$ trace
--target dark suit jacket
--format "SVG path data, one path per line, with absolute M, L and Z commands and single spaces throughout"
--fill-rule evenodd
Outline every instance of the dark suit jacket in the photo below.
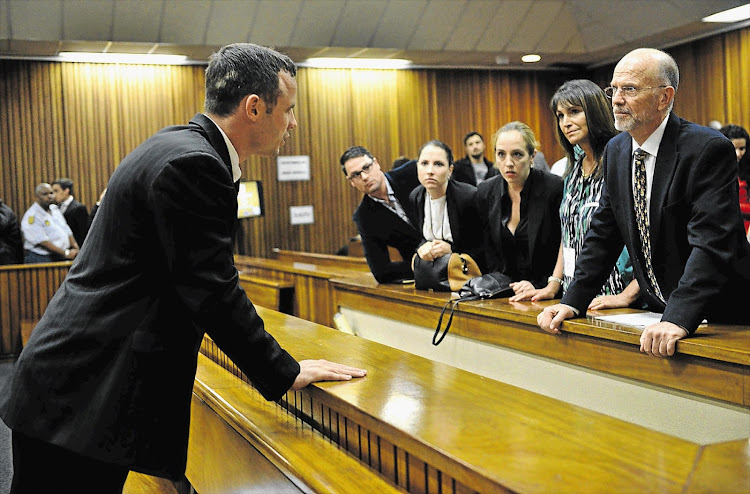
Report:
M 185 469 L 191 398 L 198 350 L 205 330 L 268 399 L 277 400 L 287 391 L 300 371 L 297 363 L 264 329 L 264 325 L 239 284 L 233 260 L 232 234 L 237 212 L 236 190 L 233 186 L 229 154 L 218 128 L 205 115 L 197 114 L 187 126 L 168 127 L 155 134 L 126 157 L 112 175 L 107 192 L 80 253 L 31 336 L 16 365 L 15 373 L 0 397 L 0 414 L 9 428 L 92 458 L 148 473 L 179 479 Z
M 664 313 L 662 320 L 678 324 L 692 333 L 704 318 L 715 321 L 750 322 L 750 313 L 746 309 L 750 272 L 750 244 L 745 240 L 738 200 L 737 164 L 731 143 L 718 132 L 686 121 L 672 114 L 669 118 L 657 157 L 650 204 L 650 232 L 654 273 L 667 303 L 662 303 L 653 292 L 648 281 L 634 211 L 631 170 L 632 138 L 625 132 L 610 141 L 604 155 L 605 185 L 598 210 L 593 215 L 590 228 L 577 261 L 574 280 L 562 300 L 585 315 L 587 306 L 599 289 L 624 245 L 628 248 L 643 298 L 651 310 Z
M 487 270 L 483 252 L 483 237 L 480 220 L 476 205 L 476 187 L 449 179 L 446 193 L 446 204 L 451 233 L 453 238 L 452 247 L 453 252 L 469 254 L 477 263 L 482 271 Z M 412 222 L 421 234 L 425 217 L 424 210 L 427 191 L 421 184 L 411 192 L 410 197 L 414 214 Z M 423 237 L 421 243 L 427 242 Z
M 561 226 L 559 216 L 559 210 L 562 197 L 563 181 L 558 177 L 532 168 L 526 184 L 529 188 L 528 221 L 528 240 L 529 256 L 533 277 L 530 281 L 538 288 L 546 286 L 548 277 L 552 275 L 557 259 L 561 238 Z M 499 175 L 479 184 L 477 191 L 477 207 L 482 219 L 482 227 L 485 237 L 485 252 L 488 272 L 506 272 L 503 256 L 502 241 L 501 206 L 503 197 L 508 194 L 507 182 Z
M 420 231 L 405 222 L 385 206 L 365 195 L 352 217 L 361 237 L 365 256 L 372 274 L 379 283 L 387 283 L 403 279 L 409 279 L 413 277 L 410 264 L 411 258 L 422 238 Z M 414 160 L 384 174 L 392 187 L 396 197 L 408 216 L 413 217 L 412 206 L 409 200 L 409 194 L 419 183 L 416 170 L 416 161 Z M 397 262 L 391 262 L 387 246 L 396 248 L 404 260 Z
M 85 206 L 74 199 L 69 205 L 64 214 L 65 219 L 72 232 L 75 239 L 79 246 L 82 246 L 84 240 L 88 232 L 89 223 L 88 212 Z
M 462 159 L 455 161 L 453 165 L 452 179 L 459 182 L 467 183 L 474 186 L 477 186 L 475 173 L 470 158 L 467 156 Z M 486 180 L 499 174 L 499 171 L 494 167 L 493 163 L 485 157 L 483 159 L 488 170 L 484 180 Z

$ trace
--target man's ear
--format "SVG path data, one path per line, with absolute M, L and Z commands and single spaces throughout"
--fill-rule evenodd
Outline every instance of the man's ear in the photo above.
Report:
M 249 94 L 251 95 L 246 96 L 244 105 L 246 116 L 250 119 L 254 121 L 258 119 L 263 112 L 265 112 L 265 105 L 262 99 L 258 95 L 254 94 Z

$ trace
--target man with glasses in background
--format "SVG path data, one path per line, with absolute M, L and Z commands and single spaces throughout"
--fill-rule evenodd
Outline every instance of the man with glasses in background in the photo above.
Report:
M 340 159 L 341 168 L 352 187 L 365 194 L 353 217 L 362 241 L 365 256 L 372 273 L 379 283 L 391 283 L 411 279 L 413 275 L 410 264 L 412 257 L 422 238 L 421 234 L 411 223 L 409 219 L 410 207 L 409 194 L 419 183 L 416 170 L 416 161 L 411 161 L 386 173 L 382 171 L 376 158 L 363 146 L 352 146 L 345 151 Z M 387 248 L 393 246 L 400 253 L 402 260 L 392 262 Z
M 679 80 L 678 67 L 670 55 L 655 49 L 637 49 L 624 56 L 615 68 L 611 84 L 604 92 L 612 101 L 616 129 L 624 132 L 610 141 L 603 157 L 606 184 L 577 262 L 573 281 L 560 303 L 546 308 L 538 317 L 540 328 L 558 334 L 564 319 L 585 315 L 589 303 L 602 285 L 623 247 L 627 246 L 641 290 L 642 299 L 652 311 L 663 313 L 661 321 L 645 328 L 640 339 L 642 353 L 659 357 L 673 356 L 678 340 L 692 334 L 706 317 L 711 322 L 750 323 L 750 314 L 745 307 L 750 276 L 750 245 L 745 240 L 738 200 L 737 167 L 732 143 L 717 131 L 683 120 L 671 112 Z

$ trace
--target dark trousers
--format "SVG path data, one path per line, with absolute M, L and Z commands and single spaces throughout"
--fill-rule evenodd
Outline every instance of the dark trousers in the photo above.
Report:
M 62 448 L 12 431 L 12 439 L 14 474 L 10 494 L 65 493 L 87 493 L 108 494 L 121 493 L 129 471 L 126 467 L 106 463 L 77 454 Z

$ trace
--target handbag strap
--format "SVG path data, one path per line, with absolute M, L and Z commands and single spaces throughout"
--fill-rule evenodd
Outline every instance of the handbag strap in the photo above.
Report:
M 452 323 L 455 309 L 460 302 L 475 300 L 479 299 L 480 297 L 476 295 L 469 295 L 455 299 L 451 299 L 445 303 L 442 310 L 433 336 L 432 343 L 436 346 L 440 344 L 447 334 Z M 449 305 L 451 306 L 449 316 L 445 326 L 442 330 L 442 335 L 441 332 L 441 327 L 444 316 Z

